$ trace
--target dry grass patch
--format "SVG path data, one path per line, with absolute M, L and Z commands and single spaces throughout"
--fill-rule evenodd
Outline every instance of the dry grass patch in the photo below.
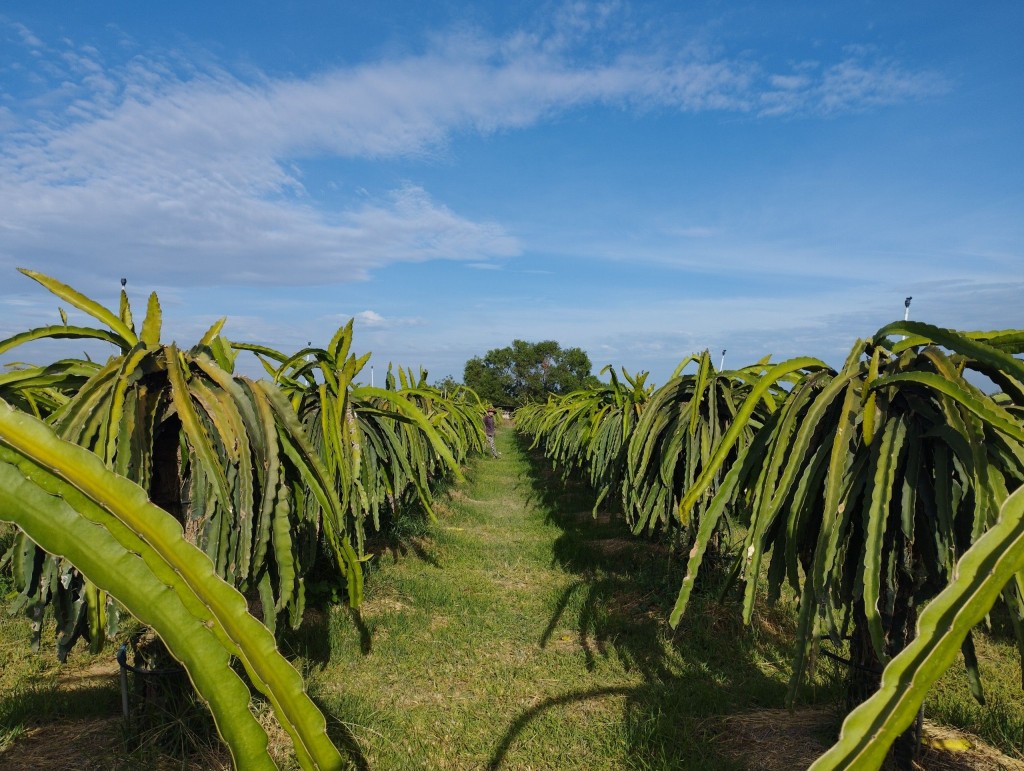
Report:
M 979 738 L 963 731 L 936 725 L 925 719 L 924 726 L 924 747 L 920 766 L 928 771 L 1024 771 L 1024 762 L 1013 759 L 987 744 Z
M 411 605 L 404 603 L 397 598 L 388 596 L 378 596 L 365 599 L 359 609 L 361 617 L 367 620 L 381 617 L 386 615 L 404 612 L 412 609 Z
M 55 722 L 29 728 L 13 744 L 0 754 L 0 768 L 4 771 L 51 771 L 59 769 L 81 769 L 85 771 L 118 768 L 116 754 L 122 743 L 122 721 L 120 717 L 109 717 Z
M 712 728 L 717 735 L 716 741 L 724 754 L 759 771 L 794 771 L 806 769 L 832 745 L 841 718 L 833 711 L 814 708 L 796 710 L 770 709 L 729 716 L 716 721 Z M 957 730 L 939 726 L 925 719 L 922 754 L 916 766 L 923 771 L 1024 771 L 1024 764 L 987 745 L 978 738 Z

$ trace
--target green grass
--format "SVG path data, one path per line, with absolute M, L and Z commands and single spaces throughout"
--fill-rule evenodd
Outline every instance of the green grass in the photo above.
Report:
M 762 613 L 753 629 L 743 629 L 736 611 L 699 596 L 683 627 L 673 634 L 665 622 L 679 581 L 679 567 L 660 546 L 631 536 L 620 522 L 592 519 L 590 494 L 545 476 L 509 431 L 498 434 L 502 459 L 480 459 L 469 471 L 467 485 L 456 490 L 432 533 L 404 555 L 382 554 L 369 577 L 361 631 L 341 609 L 321 621 L 330 642 L 329 661 L 309 659 L 311 691 L 330 713 L 343 717 L 346 740 L 360 748 L 355 764 L 370 768 L 733 769 L 742 767 L 722 754 L 714 741 L 716 716 L 763 706 L 782 706 L 788 677 L 788 611 L 783 609 Z M 830 690 L 820 686 L 808 699 L 833 697 Z
M 722 577 L 707 572 L 678 631 L 666 625 L 681 577 L 680 560 L 658 543 L 632 536 L 620 521 L 591 517 L 592 497 L 584 486 L 562 481 L 507 428 L 497 436 L 502 459 L 478 458 L 438 510 L 438 523 L 386 543 L 368 566 L 365 604 L 358 614 L 340 607 L 310 610 L 302 628 L 285 636 L 281 646 L 307 674 L 310 692 L 328 716 L 331 735 L 358 769 L 700 769 L 710 771 L 744 768 L 742 762 L 725 753 L 720 717 L 784 705 L 795 615 L 792 604 L 759 605 L 751 627 L 741 625 L 739 597 L 713 600 Z M 79 647 L 62 667 L 48 649 L 31 654 L 27 622 L 4 617 L 0 625 L 0 766 L 18 753 L 18 742 L 28 728 L 78 718 L 98 719 L 120 714 L 116 679 L 82 680 L 78 675 L 109 666 L 112 651 L 92 658 Z M 1024 745 L 1024 713 L 1019 656 L 1005 637 L 978 634 L 977 643 L 989 707 L 974 704 L 960 666 L 950 671 L 930 694 L 925 711 L 931 719 L 975 733 L 1011 755 Z M 840 700 L 836 665 L 819 659 L 818 678 L 801 693 L 800 704 L 829 705 Z M 108 767 L 130 767 L 139 756 L 126 755 Z
M 11 617 L 4 613 L 0 627 L 0 754 L 6 750 L 32 726 L 70 720 L 106 718 L 120 713 L 120 697 L 111 665 L 113 654 L 92 656 L 82 650 L 77 651 L 71 665 L 59 665 L 52 649 L 35 653 L 31 652 L 31 634 L 28 622 L 22 617 Z M 53 625 L 44 628 L 43 640 L 52 639 Z
M 970 697 L 967 675 L 961 660 L 956 662 L 931 689 L 925 702 L 925 715 L 936 722 L 956 727 L 983 738 L 1013 757 L 1024 760 L 1024 683 L 1021 676 L 1020 656 L 1008 636 L 992 637 L 976 633 L 975 637 L 982 683 L 986 702 L 983 707 Z

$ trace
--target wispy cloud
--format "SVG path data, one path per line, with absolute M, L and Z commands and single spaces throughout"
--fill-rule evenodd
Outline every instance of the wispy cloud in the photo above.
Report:
M 437 37 L 426 52 L 327 71 L 306 79 L 238 76 L 217 65 L 198 65 L 169 53 L 110 64 L 101 50 L 66 41 L 49 45 L 22 24 L 9 25 L 24 48 L 47 52 L 33 76 L 53 85 L 37 88 L 30 113 L 0 104 L 0 124 L 13 125 L 0 142 L 0 269 L 26 262 L 44 268 L 88 256 L 90 271 L 114 274 L 127 264 L 154 280 L 176 284 L 233 282 L 316 283 L 361 280 L 374 268 L 395 262 L 449 259 L 479 265 L 521 252 L 519 240 L 498 223 L 470 220 L 438 202 L 414 183 L 336 211 L 309 193 L 295 162 L 319 158 L 377 158 L 431 153 L 460 132 L 488 133 L 529 126 L 572 108 L 604 104 L 638 108 L 658 107 L 690 112 L 717 110 L 749 115 L 828 114 L 925 96 L 940 88 L 937 79 L 856 49 L 832 65 L 803 63 L 793 72 L 773 73 L 747 58 L 714 57 L 701 47 L 683 47 L 682 53 L 633 47 L 582 60 L 571 55 L 572 47 L 615 17 L 617 3 L 568 5 L 553 28 L 541 34 L 520 33 L 501 39 L 465 31 Z M 699 227 L 687 236 L 707 236 Z
M 911 317 L 941 326 L 963 329 L 1001 329 L 1020 324 L 1013 298 L 1023 289 L 1020 281 L 999 285 L 986 282 L 921 282 L 909 289 L 886 280 L 855 288 L 842 287 L 786 299 L 747 294 L 699 298 L 678 298 L 652 288 L 643 304 L 606 297 L 597 303 L 579 299 L 571 304 L 553 302 L 540 308 L 492 303 L 486 309 L 474 308 L 404 341 L 410 360 L 442 362 L 454 373 L 461 376 L 462 350 L 481 352 L 508 345 L 507 330 L 514 330 L 517 338 L 529 340 L 549 339 L 555 329 L 561 344 L 580 347 L 589 352 L 595 371 L 610 363 L 630 371 L 649 370 L 661 384 L 679 361 L 689 354 L 709 348 L 718 360 L 722 349 L 728 349 L 727 365 L 748 365 L 770 353 L 776 362 L 795 356 L 815 356 L 839 367 L 858 337 L 868 337 L 885 324 L 903 318 L 902 298 L 907 292 L 915 294 Z M 449 356 L 438 341 L 460 340 L 461 349 Z
M 355 318 L 361 323 L 370 326 L 378 326 L 387 322 L 384 317 L 372 310 L 366 310 L 357 314 Z
M 25 45 L 31 48 L 44 48 L 44 43 L 30 29 L 23 24 L 16 22 L 11 22 L 10 27 L 20 38 Z

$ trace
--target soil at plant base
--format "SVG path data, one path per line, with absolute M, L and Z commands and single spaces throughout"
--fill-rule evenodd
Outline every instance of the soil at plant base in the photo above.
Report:
M 744 709 L 782 701 L 764 701 L 785 685 L 772 685 L 763 672 L 775 670 L 778 657 L 742 668 L 733 657 L 722 666 L 713 655 L 722 640 L 740 635 L 733 611 L 710 603 L 694 629 L 713 641 L 685 661 L 674 647 L 662 647 L 666 607 L 652 602 L 634 579 L 641 564 L 667 562 L 657 543 L 644 544 L 621 535 L 607 516 L 592 517 L 590 505 L 547 504 L 548 480 L 531 487 L 523 482 L 523 457 L 506 441 L 502 459 L 484 459 L 473 476 L 477 483 L 455 490 L 459 510 L 443 518 L 434 540 L 412 537 L 381 567 L 358 624 L 339 610 L 338 639 L 331 641 L 331 615 L 311 613 L 306 618 L 318 631 L 308 648 L 324 649 L 319 695 L 337 700 L 329 706 L 353 733 L 353 746 L 365 754 L 367 768 L 468 768 L 622 769 L 625 751 L 684 747 L 692 752 L 691 739 L 714 735 L 729 764 L 686 768 L 804 769 L 830 745 L 836 724 L 834 716 L 821 710 L 738 712 L 729 704 L 685 700 L 697 692 L 742 694 Z M 124 751 L 122 724 L 116 699 L 110 715 L 29 727 L 0 757 L 0 769 L 229 769 L 226 757 L 144 764 Z M 971 737 L 930 727 L 923 769 L 1024 769 Z M 117 668 L 111 657 L 97 665 L 62 667 L 54 695 L 76 689 L 117 694 Z M 792 642 L 778 616 L 759 614 L 757 638 L 781 648 Z M 648 768 L 682 768 L 675 755 L 660 763 L 654 755 Z M 288 741 L 278 726 L 270 745 L 287 751 Z M 747 700 L 751 685 L 766 682 L 757 701 Z M 697 726 L 683 741 L 677 731 L 685 721 Z M 523 606 L 510 612 L 513 597 Z
M 115 755 L 121 743 L 122 732 L 120 716 L 112 716 L 57 721 L 30 727 L 0 754 L 0 771 L 27 771 L 59 769 L 108 769 L 116 767 Z M 63 693 L 88 692 L 94 689 L 117 688 L 118 666 L 112 659 L 108 661 L 93 661 L 84 667 L 68 666 L 62 670 L 55 689 Z
M 121 740 L 121 718 L 97 718 L 51 723 L 41 726 L 30 728 L 5 751 L 0 754 L 0 771 L 52 771 L 56 769 L 82 769 L 86 771 L 97 771 L 116 767 L 114 755 Z
M 831 746 L 840 721 L 836 713 L 822 709 L 772 710 L 755 711 L 731 716 L 719 721 L 720 741 L 724 753 L 742 762 L 750 763 L 750 758 L 757 758 L 757 763 L 748 766 L 759 771 L 803 771 Z M 977 737 L 925 720 L 922 754 L 916 766 L 923 771 L 1024 771 L 1024 762 L 1013 759 L 986 744 Z
M 212 747 L 187 762 L 172 758 L 148 755 L 143 762 L 140 755 L 132 755 L 126 751 L 124 721 L 119 713 L 110 715 L 58 719 L 30 726 L 5 749 L 0 752 L 0 771 L 135 771 L 141 767 L 158 771 L 230 771 L 230 755 L 223 746 Z M 93 659 L 82 665 L 76 664 L 73 653 L 68 663 L 61 666 L 60 673 L 52 689 L 54 699 L 74 698 L 96 699 L 99 691 L 110 692 L 119 690 L 119 667 L 113 658 Z

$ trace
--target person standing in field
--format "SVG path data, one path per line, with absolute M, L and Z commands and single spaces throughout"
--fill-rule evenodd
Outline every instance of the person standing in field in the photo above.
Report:
M 497 459 L 500 455 L 496 448 L 495 441 L 495 409 L 492 407 L 487 409 L 484 419 L 484 426 L 488 444 L 492 454 Z

